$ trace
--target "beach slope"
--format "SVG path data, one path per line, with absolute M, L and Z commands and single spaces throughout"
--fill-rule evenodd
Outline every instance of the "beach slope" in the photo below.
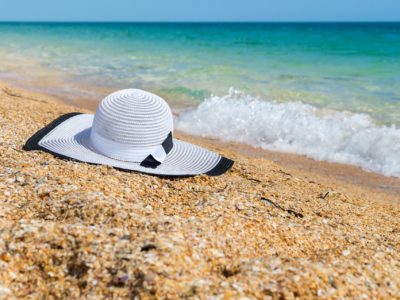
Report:
M 199 140 L 195 141 L 236 160 L 233 169 L 221 177 L 200 176 L 174 180 L 118 171 L 113 168 L 61 160 L 39 151 L 26 152 L 21 147 L 33 133 L 60 115 L 72 111 L 85 111 L 64 104 L 48 97 L 0 84 L 0 297 L 63 298 L 113 298 L 148 299 L 205 298 L 211 296 L 220 299 L 246 297 L 265 299 L 321 298 L 395 298 L 400 296 L 400 213 L 398 206 L 365 199 L 360 194 L 300 172 L 295 172 L 263 158 L 249 158 L 217 144 Z

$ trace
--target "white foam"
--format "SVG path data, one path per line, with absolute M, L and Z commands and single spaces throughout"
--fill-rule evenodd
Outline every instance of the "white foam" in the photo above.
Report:
M 237 141 L 266 149 L 301 154 L 316 159 L 351 164 L 359 166 L 366 170 L 375 172 L 390 176 L 400 177 L 400 129 L 393 125 L 389 127 L 377 125 L 373 119 L 364 114 L 323 110 L 316 107 L 298 102 L 280 103 L 265 101 L 230 89 L 229 94 L 221 97 L 213 96 L 207 99 L 195 108 L 184 111 L 175 119 L 176 129 L 189 133 L 207 137 L 214 137 L 226 141 Z

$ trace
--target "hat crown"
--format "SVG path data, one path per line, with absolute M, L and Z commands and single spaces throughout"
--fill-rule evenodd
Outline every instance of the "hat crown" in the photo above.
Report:
M 146 148 L 159 146 L 173 129 L 173 120 L 171 111 L 168 104 L 160 97 L 151 93 L 138 89 L 125 89 L 113 93 L 104 98 L 100 103 L 96 111 L 92 127 L 92 131 L 107 140 L 128 145 L 133 148 Z

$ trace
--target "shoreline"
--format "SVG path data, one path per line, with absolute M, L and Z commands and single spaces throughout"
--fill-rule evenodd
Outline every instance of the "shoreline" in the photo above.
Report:
M 304 155 L 267 150 L 249 145 L 236 142 L 228 142 L 219 140 L 214 138 L 202 137 L 185 133 L 176 130 L 177 135 L 186 139 L 189 139 L 197 143 L 210 144 L 218 148 L 224 148 L 229 150 L 251 158 L 265 158 L 286 168 L 313 176 L 318 176 L 320 180 L 328 184 L 333 183 L 339 187 L 347 187 L 354 190 L 358 190 L 358 194 L 368 199 L 382 201 L 392 204 L 400 205 L 400 178 L 386 176 L 381 174 L 363 170 L 362 168 L 354 165 L 324 161 L 315 160 Z M 64 98 L 58 95 L 47 95 L 49 97 L 60 103 L 70 106 L 74 106 L 79 110 L 86 110 L 89 112 L 94 113 L 99 101 L 91 99 L 81 98 L 74 100 Z M 27 88 L 0 80 L 0 86 L 6 86 L 22 90 L 20 91 L 31 92 Z M 33 93 L 46 96 L 45 93 L 34 91 Z
M 363 298 L 396 299 L 400 288 L 400 237 L 399 233 L 400 211 L 394 195 L 344 182 L 316 173 L 314 167 L 308 172 L 295 167 L 300 157 L 283 155 L 279 163 L 280 154 L 274 153 L 260 155 L 259 150 L 240 145 L 195 137 L 177 133 L 178 137 L 208 148 L 234 160 L 234 166 L 222 176 L 214 177 L 203 175 L 185 178 L 171 179 L 118 170 L 111 167 L 63 160 L 41 151 L 23 151 L 23 145 L 32 134 L 62 114 L 75 111 L 90 112 L 64 103 L 59 99 L 0 84 L 0 298 L 57 298 L 180 299 L 184 298 L 253 299 L 359 299 Z
M 400 205 L 400 178 L 386 176 L 381 174 L 363 170 L 362 168 L 354 165 L 324 161 L 315 160 L 304 155 L 267 150 L 246 144 L 235 142 L 226 142 L 214 138 L 202 137 L 185 133 L 180 131 L 175 131 L 178 136 L 199 143 L 210 144 L 216 147 L 229 150 L 251 158 L 264 158 L 279 164 L 294 171 L 299 171 L 307 174 L 311 177 L 315 175 L 319 176 L 321 180 L 327 183 L 334 183 L 338 186 L 343 185 L 352 188 L 360 189 L 361 195 L 370 199 L 376 199 Z M 99 101 L 81 99 L 74 102 L 73 104 L 80 108 L 86 109 L 94 112 Z M 71 104 L 69 100 L 59 99 L 65 104 Z
M 195 136 L 194 139 L 204 139 L 207 143 L 237 152 L 247 157 L 254 158 L 263 158 L 278 164 L 285 168 L 289 169 L 294 172 L 304 173 L 309 177 L 317 176 L 319 179 L 327 184 L 333 184 L 340 186 L 359 189 L 362 196 L 372 200 L 375 197 L 380 200 L 388 201 L 393 204 L 400 204 L 400 179 L 395 177 L 390 177 L 375 173 L 366 171 L 357 166 L 325 161 L 320 161 L 307 157 L 303 155 L 272 151 L 254 147 L 250 145 L 233 142 L 225 142 L 215 139 L 204 138 Z M 189 138 L 186 134 L 180 132 L 180 135 Z

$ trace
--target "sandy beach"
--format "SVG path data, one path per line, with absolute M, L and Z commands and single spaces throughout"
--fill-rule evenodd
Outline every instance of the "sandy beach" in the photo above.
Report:
M 400 234 L 398 226 L 400 219 L 400 180 L 363 171 L 356 167 L 315 161 L 301 156 L 262 151 L 245 145 L 221 142 L 177 133 L 178 137 L 217 151 L 235 160 L 234 168 L 222 177 L 199 176 L 181 179 L 169 179 L 119 171 L 107 166 L 98 166 L 62 160 L 38 151 L 26 152 L 22 148 L 26 140 L 36 131 L 60 115 L 71 111 L 92 112 L 90 105 L 77 102 L 75 108 L 58 99 L 0 83 L 0 298 L 59 299 L 63 298 L 168 299 L 288 299 L 301 298 L 340 299 L 400 299 Z

